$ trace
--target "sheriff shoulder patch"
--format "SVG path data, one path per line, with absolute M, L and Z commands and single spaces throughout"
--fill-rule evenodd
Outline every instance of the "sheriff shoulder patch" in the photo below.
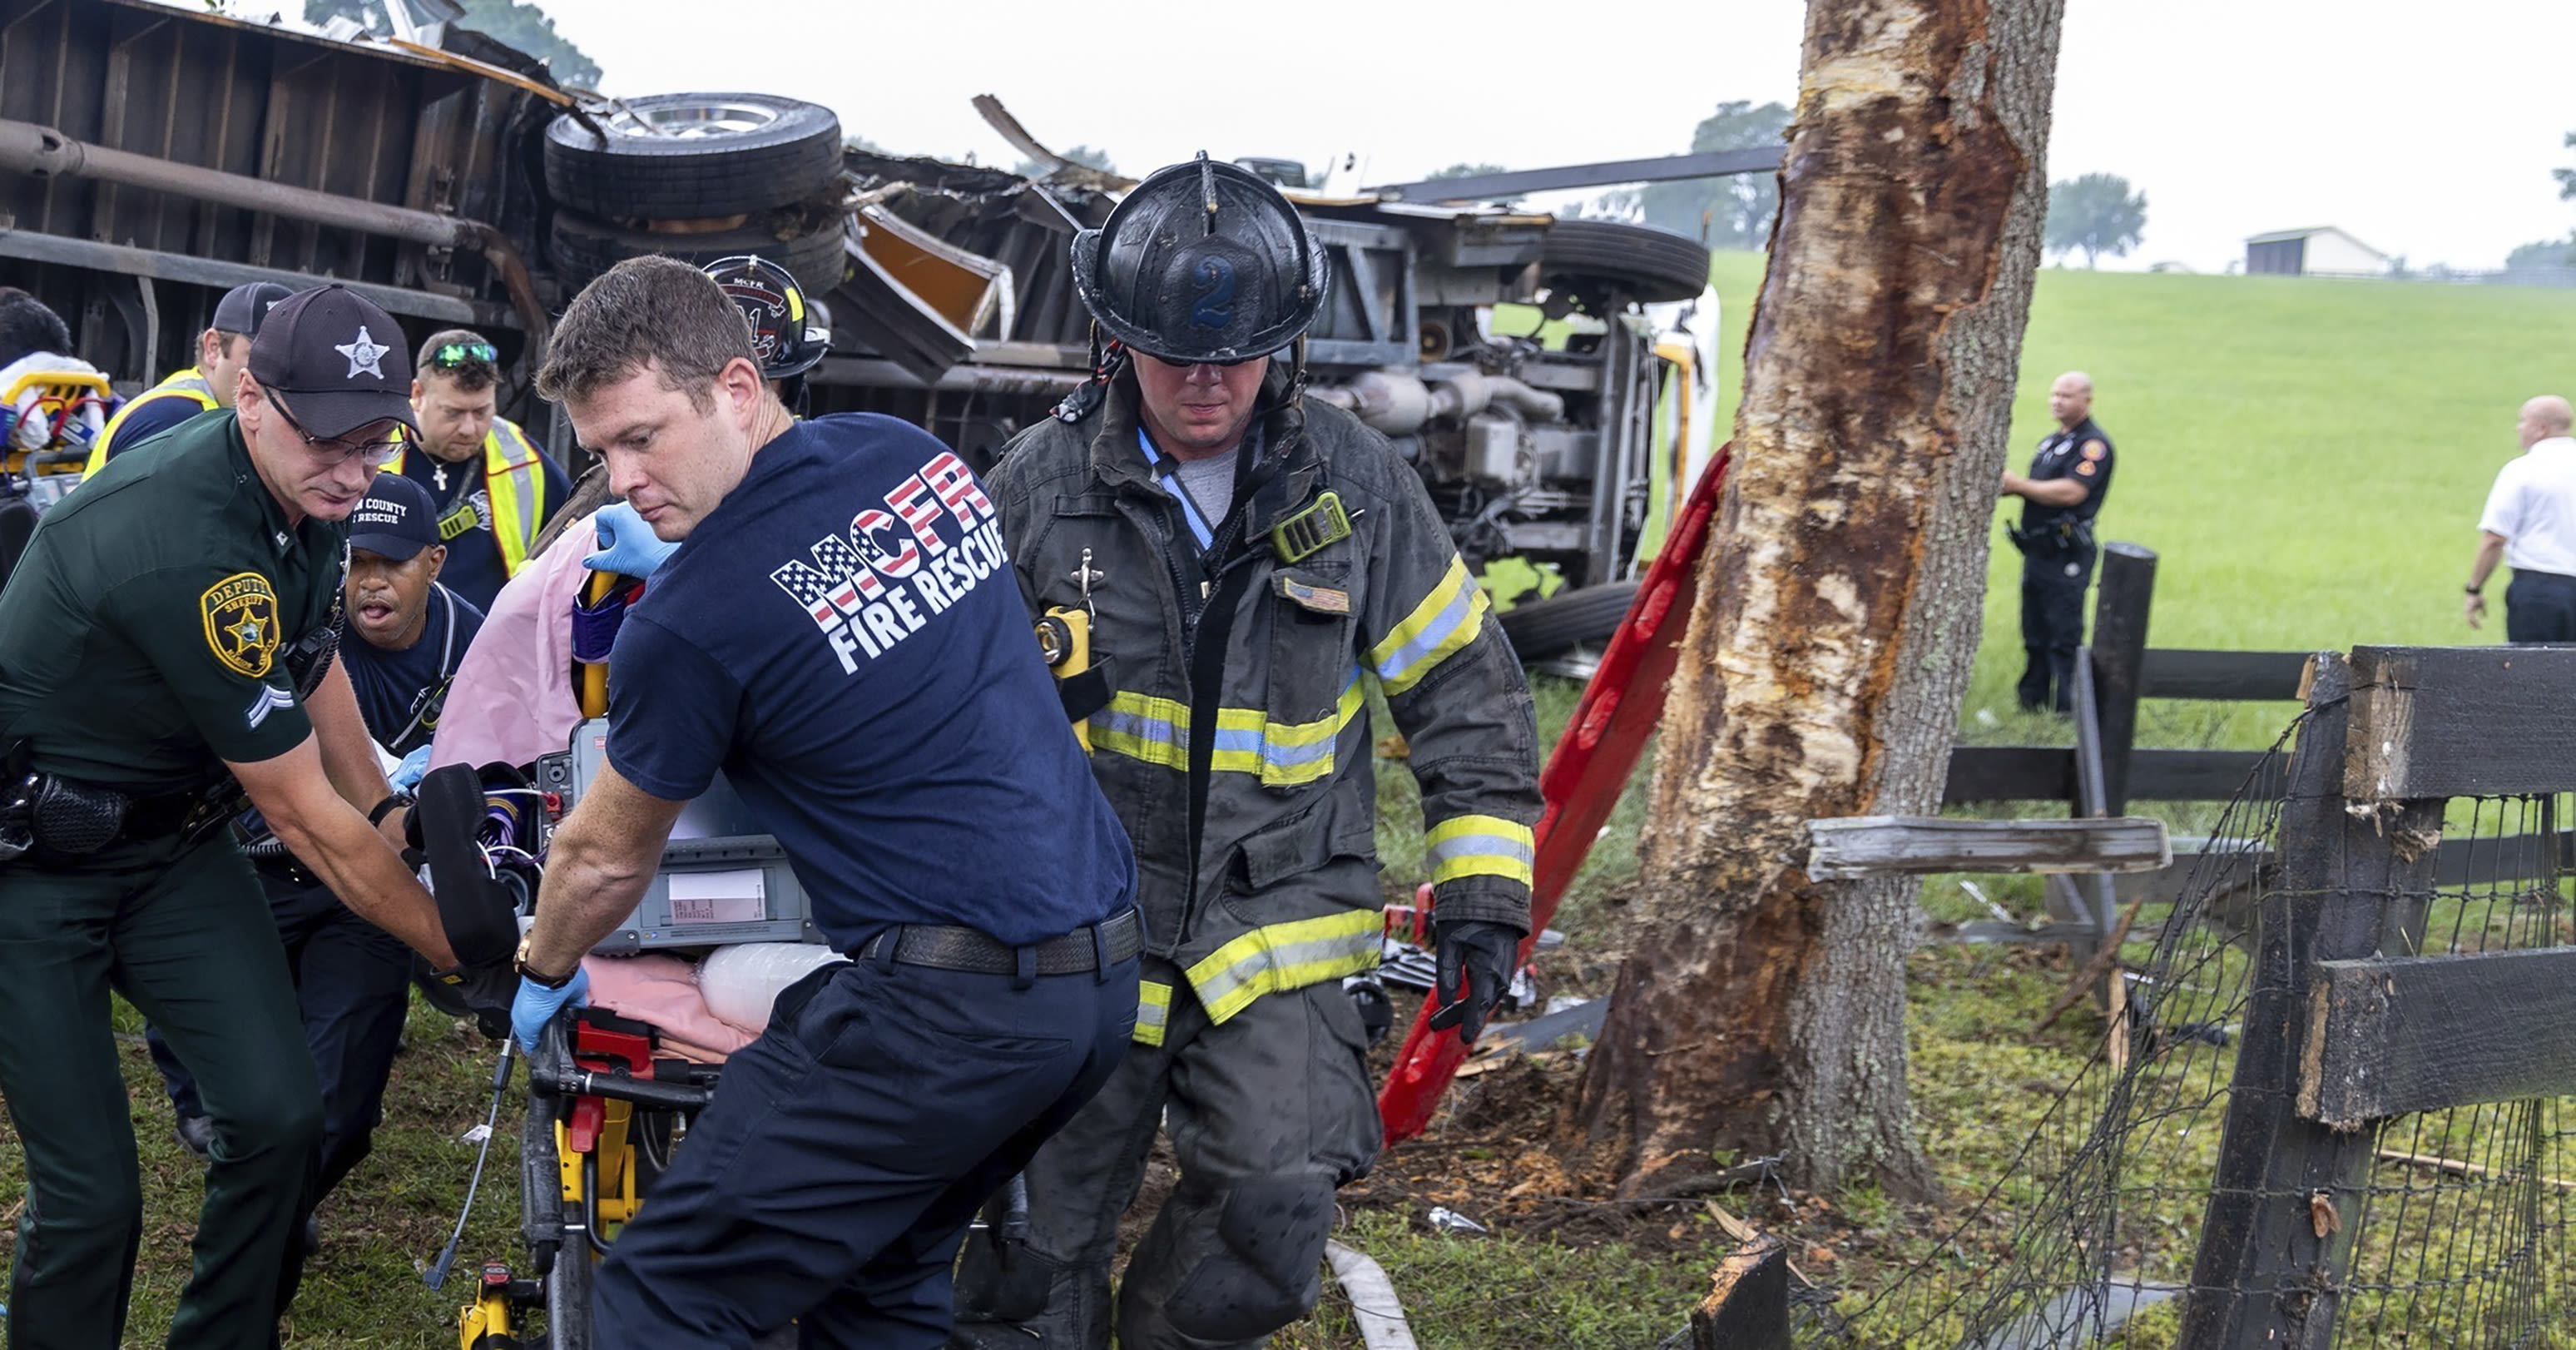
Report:
M 267 578 L 256 572 L 240 572 L 224 578 L 201 594 L 201 610 L 206 640 L 213 655 L 227 669 L 255 680 L 267 676 L 282 640 L 276 596 Z
M 2082 446 L 2082 456 L 2088 460 L 2099 460 L 2105 457 L 2108 449 L 2106 442 L 2099 438 L 2086 439 Z
M 2079 463 L 2076 467 L 2076 472 L 2082 476 L 2092 476 L 2096 471 L 2096 466 L 2094 462 L 2089 460 Z

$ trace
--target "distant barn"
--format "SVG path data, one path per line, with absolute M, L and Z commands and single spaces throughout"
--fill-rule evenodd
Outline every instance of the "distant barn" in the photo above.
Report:
M 2257 275 L 2372 277 L 2387 275 L 2391 259 L 2335 226 L 2269 232 L 2246 239 L 2245 273 Z

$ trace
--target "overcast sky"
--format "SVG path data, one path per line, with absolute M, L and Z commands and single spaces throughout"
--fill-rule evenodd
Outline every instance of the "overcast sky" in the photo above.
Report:
M 832 106 L 848 130 L 900 152 L 1017 160 L 968 106 L 975 93 L 996 93 L 1043 143 L 1102 147 L 1130 174 L 1192 154 L 1363 158 L 1365 182 L 1401 181 L 1461 160 L 1521 168 L 1685 151 L 1693 125 L 1725 99 L 1794 102 L 1805 6 L 1788 0 L 1694 0 L 1682 4 L 1386 0 L 1164 5 L 1142 2 L 858 5 L 815 0 L 539 0 L 566 34 L 602 65 L 612 94 L 744 88 L 790 94 Z M 2209 271 L 2240 257 L 2246 234 L 2330 224 L 2416 266 L 2496 267 L 2516 244 L 2570 234 L 2576 203 L 2559 200 L 2549 169 L 2576 163 L 2561 139 L 2576 126 L 2576 4 L 2565 0 L 2338 0 L 2068 0 L 2050 163 L 2052 180 L 2098 170 L 2125 175 L 2150 201 L 2144 244 L 2123 266 L 2173 259 Z

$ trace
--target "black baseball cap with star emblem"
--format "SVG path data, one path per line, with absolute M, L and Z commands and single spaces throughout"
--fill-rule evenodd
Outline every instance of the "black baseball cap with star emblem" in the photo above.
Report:
M 262 388 L 277 396 L 293 420 L 315 439 L 334 440 L 372 424 L 393 420 L 418 433 L 409 397 L 412 374 L 409 343 L 394 320 L 379 306 L 338 283 L 300 292 L 276 304 L 264 316 L 249 353 L 248 370 Z

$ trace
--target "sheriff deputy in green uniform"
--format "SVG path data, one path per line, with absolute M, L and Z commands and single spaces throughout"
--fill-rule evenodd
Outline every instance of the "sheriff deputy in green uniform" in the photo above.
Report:
M 44 520 L 0 603 L 0 741 L 9 758 L 0 807 L 0 1075 L 29 1176 L 7 1313 L 13 1350 L 92 1350 L 121 1344 L 141 1229 L 137 1157 L 110 1016 L 111 990 L 141 1009 L 198 1079 L 216 1130 L 189 1280 L 168 1337 L 170 1347 L 254 1350 L 269 1346 L 299 1270 L 294 1245 L 315 1173 L 323 1112 L 291 981 L 258 880 L 225 826 L 244 793 L 277 836 L 349 906 L 448 970 L 457 964 L 434 901 L 399 855 L 406 812 L 383 778 L 346 673 L 331 661 L 349 516 L 409 417 L 407 352 L 391 318 L 336 284 L 294 295 L 265 316 L 232 411 L 201 417 L 118 456 Z
M 209 327 L 200 334 L 198 364 L 167 376 L 159 384 L 126 402 L 104 428 L 85 466 L 84 477 L 98 473 L 113 456 L 205 412 L 232 407 L 238 383 L 251 344 L 266 313 L 292 294 L 286 287 L 272 282 L 253 282 L 231 289 L 218 302 Z

